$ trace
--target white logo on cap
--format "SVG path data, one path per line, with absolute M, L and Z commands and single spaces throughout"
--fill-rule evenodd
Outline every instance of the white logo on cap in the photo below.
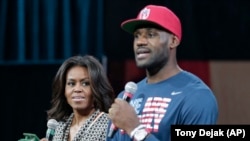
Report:
M 150 13 L 150 9 L 146 8 L 144 8 L 140 13 L 140 14 L 139 18 L 142 19 L 147 19 L 148 18 Z

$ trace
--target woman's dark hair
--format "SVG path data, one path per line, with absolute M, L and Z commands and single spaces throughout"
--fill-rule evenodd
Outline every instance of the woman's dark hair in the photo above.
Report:
M 75 66 L 79 66 L 86 67 L 88 71 L 90 80 L 90 85 L 93 95 L 94 101 L 94 105 L 95 109 L 99 109 L 99 110 L 107 113 L 110 107 L 114 100 L 114 91 L 108 79 L 103 67 L 99 61 L 94 57 L 90 55 L 86 55 L 84 56 L 75 56 L 71 57 L 64 61 L 57 72 L 52 85 L 52 94 L 51 107 L 52 108 L 47 111 L 48 117 L 48 119 L 52 118 L 58 120 L 64 120 L 69 117 L 73 110 L 67 102 L 65 95 L 66 75 L 69 69 Z

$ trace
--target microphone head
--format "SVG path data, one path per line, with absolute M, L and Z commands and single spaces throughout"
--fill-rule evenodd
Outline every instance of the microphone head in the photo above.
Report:
M 131 81 L 127 83 L 126 83 L 125 87 L 125 91 L 130 93 L 133 94 L 137 91 L 137 84 Z
M 51 129 L 56 129 L 56 128 L 58 124 L 58 122 L 54 119 L 49 119 L 47 123 L 47 127 Z

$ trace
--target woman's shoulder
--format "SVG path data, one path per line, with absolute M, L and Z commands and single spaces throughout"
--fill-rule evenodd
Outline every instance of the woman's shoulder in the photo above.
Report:
M 98 116 L 103 119 L 109 120 L 109 118 L 108 113 L 102 112 L 101 111 L 99 116 L 98 114 Z M 97 116 L 97 118 L 98 118 L 98 117 Z

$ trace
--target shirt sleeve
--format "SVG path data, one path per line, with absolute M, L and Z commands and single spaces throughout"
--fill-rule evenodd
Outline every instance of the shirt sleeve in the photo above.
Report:
M 216 124 L 218 115 L 218 109 L 217 102 L 213 93 L 210 91 L 206 89 L 202 89 L 194 92 L 190 96 L 186 97 L 183 108 L 181 114 L 181 124 Z

